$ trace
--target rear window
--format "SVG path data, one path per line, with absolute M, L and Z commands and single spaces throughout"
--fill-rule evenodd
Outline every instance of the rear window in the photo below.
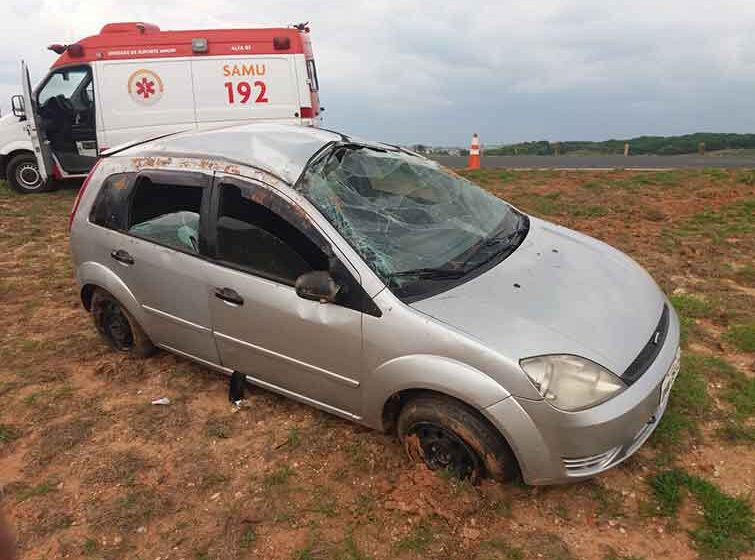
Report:
M 118 230 L 125 230 L 128 226 L 128 219 L 129 199 L 135 177 L 135 173 L 119 173 L 110 176 L 103 182 L 92 208 L 89 219 L 93 223 L 106 228 Z
M 130 217 L 128 225 L 128 232 L 154 242 L 181 250 L 195 253 L 199 253 L 199 222 L 202 197 L 204 189 L 198 186 L 191 186 L 157 183 L 147 178 L 140 178 L 135 186 L 132 198 Z

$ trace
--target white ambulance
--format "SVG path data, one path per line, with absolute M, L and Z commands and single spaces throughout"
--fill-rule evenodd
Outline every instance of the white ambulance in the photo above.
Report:
M 57 179 L 85 177 L 101 151 L 113 146 L 192 128 L 206 128 L 258 120 L 316 125 L 320 118 L 317 74 L 307 25 L 303 24 L 288 28 L 164 31 L 151 24 L 135 22 L 106 24 L 98 34 L 69 45 L 50 45 L 50 49 L 60 55 L 47 75 L 34 90 L 31 86 L 28 68 L 22 63 L 23 94 L 12 97 L 12 113 L 0 119 L 0 177 L 5 178 L 15 190 L 24 194 L 52 189 Z

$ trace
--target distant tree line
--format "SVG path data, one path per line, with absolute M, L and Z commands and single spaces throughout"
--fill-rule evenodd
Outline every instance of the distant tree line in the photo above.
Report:
M 711 151 L 733 149 L 755 149 L 755 134 L 707 133 L 697 133 L 687 135 L 666 137 L 660 136 L 643 136 L 625 140 L 618 140 L 614 139 L 596 142 L 586 141 L 562 141 L 558 143 L 559 154 L 579 153 L 600 154 L 623 154 L 625 142 L 629 144 L 631 154 L 675 155 L 697 153 L 701 143 L 705 143 L 705 151 Z M 554 155 L 557 144 L 546 141 L 531 141 L 485 149 L 486 155 Z

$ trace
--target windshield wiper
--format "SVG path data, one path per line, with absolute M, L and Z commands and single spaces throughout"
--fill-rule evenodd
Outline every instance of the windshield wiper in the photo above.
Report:
M 416 268 L 397 272 L 390 274 L 390 280 L 397 278 L 411 277 L 423 280 L 439 280 L 460 278 L 468 272 L 462 269 L 440 268 Z
M 509 255 L 521 242 L 524 236 L 529 230 L 529 219 L 522 218 L 517 228 L 510 232 L 502 230 L 492 235 L 480 243 L 474 253 L 467 258 L 462 264 L 462 268 L 468 270 L 477 268 L 485 264 L 494 258 L 503 254 Z M 470 266 L 470 264 L 482 254 L 487 253 L 488 249 L 496 247 L 496 250 L 488 254 L 480 261 Z

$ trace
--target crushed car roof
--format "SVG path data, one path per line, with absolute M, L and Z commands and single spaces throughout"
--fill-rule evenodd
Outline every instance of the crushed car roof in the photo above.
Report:
M 191 157 L 210 157 L 224 159 L 264 170 L 292 184 L 298 179 L 312 156 L 327 144 L 351 140 L 341 134 L 321 129 L 303 126 L 266 123 L 255 123 L 209 130 L 185 132 L 163 137 L 120 150 L 116 148 L 111 149 L 108 153 L 126 157 L 153 156 L 157 155 Z

